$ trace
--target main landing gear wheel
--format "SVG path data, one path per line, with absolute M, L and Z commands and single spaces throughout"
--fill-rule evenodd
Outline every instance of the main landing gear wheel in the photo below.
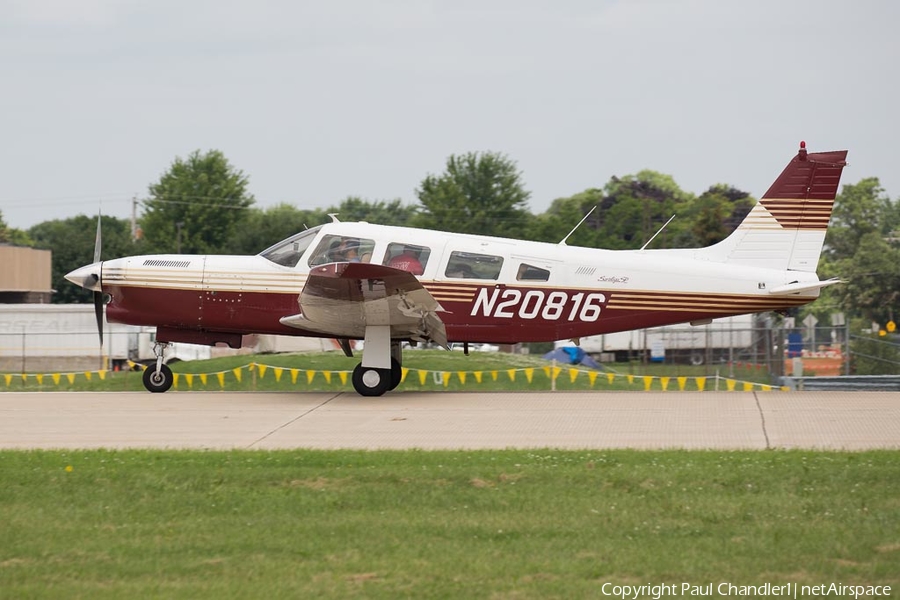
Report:
M 382 369 L 367 367 L 363 367 L 361 363 L 354 368 L 352 376 L 352 382 L 355 390 L 362 396 L 380 396 L 393 387 L 396 387 L 392 373 L 394 369 Z M 399 377 L 396 377 L 396 383 L 399 383 Z
M 174 377 L 172 371 L 167 365 L 162 364 L 157 372 L 156 366 L 151 366 L 146 369 L 143 374 L 143 383 L 146 389 L 151 392 L 158 393 L 166 392 L 173 385 Z
M 396 359 L 392 358 L 391 361 L 391 383 L 388 389 L 391 390 L 395 389 L 400 383 L 402 379 L 402 370 L 401 365 Z

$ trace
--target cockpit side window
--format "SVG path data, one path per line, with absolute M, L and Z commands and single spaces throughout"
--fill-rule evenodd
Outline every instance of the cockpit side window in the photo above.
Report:
M 314 228 L 293 236 L 267 249 L 260 253 L 261 256 L 279 265 L 287 267 L 295 267 L 318 233 L 318 228 Z
M 520 281 L 548 281 L 550 274 L 549 270 L 531 265 L 526 263 L 521 263 L 518 269 L 516 279 Z
M 499 256 L 479 254 L 466 252 L 455 251 L 451 253 L 445 273 L 445 277 L 452 278 L 479 279 L 497 280 L 503 265 L 503 257 Z
M 318 244 L 309 261 L 310 266 L 339 262 L 369 262 L 375 245 L 374 240 L 349 236 L 329 235 L 323 237 L 322 241 Z

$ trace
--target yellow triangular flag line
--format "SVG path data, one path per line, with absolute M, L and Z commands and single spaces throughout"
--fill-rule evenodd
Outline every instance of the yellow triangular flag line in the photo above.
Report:
M 420 385 L 425 385 L 425 383 L 428 373 L 428 371 L 424 370 L 418 370 L 418 374 Z
M 12 379 L 13 375 L 12 374 L 8 374 L 4 376 L 7 387 L 9 387 L 11 384 Z
M 589 371 L 588 373 L 589 383 L 590 381 L 590 386 L 593 387 L 596 380 L 599 374 L 595 371 Z
M 24 384 L 26 381 L 27 383 L 28 375 L 23 373 L 20 376 Z M 89 376 L 88 379 L 90 379 Z
M 630 374 L 626 375 L 626 377 L 629 384 L 633 384 L 634 382 L 634 375 Z
M 90 381 L 92 380 L 92 373 L 90 372 L 84 372 L 84 374 L 87 380 Z M 23 381 L 28 376 L 24 375 L 23 375 Z
M 306 370 L 307 384 L 311 383 L 316 373 L 316 371 L 312 370 Z
M 331 384 L 331 380 L 332 372 L 330 371 L 322 371 L 323 375 L 325 378 L 327 384 Z
M 480 384 L 482 381 L 482 377 L 483 373 L 481 371 L 477 371 L 473 373 L 476 380 L 476 382 Z
M 264 378 L 266 370 L 267 370 L 267 365 L 261 364 L 257 364 L 259 365 L 254 365 L 257 367 L 260 379 Z
M 208 375 L 209 374 L 203 373 L 199 375 L 199 376 L 201 383 L 205 386 L 207 385 Z
M 408 368 L 402 367 L 401 368 L 401 383 L 405 382 L 405 380 L 410 370 Z M 342 376 L 342 382 L 346 383 L 346 376 L 345 374 L 343 378 Z
M 242 369 L 241 367 L 237 367 L 232 370 L 238 382 L 242 382 Z
M 466 372 L 462 371 L 457 371 L 457 375 L 460 381 L 460 383 L 464 385 L 466 382 Z
M 69 373 L 67 374 L 66 375 L 67 379 L 70 385 L 74 384 L 75 378 L 75 373 Z
M 543 366 L 542 369 L 546 376 L 546 377 L 551 378 L 551 367 L 549 366 Z
M 534 373 L 534 368 L 526 368 L 524 370 L 527 381 L 529 384 L 532 382 Z
M 218 372 L 220 373 L 216 373 L 217 378 L 221 388 L 224 388 L 224 379 L 225 373 L 223 372 Z
M 704 391 L 706 382 L 706 377 L 697 377 L 696 380 L 698 391 Z
M 510 381 L 515 381 L 515 377 L 516 371 L 515 369 L 508 369 L 507 371 Z
M 296 384 L 299 373 L 299 369 L 290 369 L 291 376 L 291 380 L 292 384 Z
M 61 377 L 62 376 L 58 373 L 54 373 L 52 376 L 52 378 L 54 382 L 54 384 L 59 385 Z
M 772 391 L 772 386 L 763 384 L 761 387 L 762 389 L 762 391 L 767 392 Z
M 492 379 L 492 380 L 496 382 L 498 379 L 498 371 L 495 370 L 490 372 Z
M 660 377 L 661 386 L 663 391 L 667 391 L 667 389 L 670 379 L 670 377 Z
M 750 382 L 744 382 L 743 385 L 743 391 L 752 391 L 754 386 L 754 384 Z
M 616 375 L 614 374 L 616 373 L 608 372 L 606 375 L 607 379 L 610 384 L 612 384 Z
M 557 379 L 562 371 L 562 367 L 553 367 L 552 372 L 552 377 L 554 381 Z
M 173 386 L 176 390 L 178 387 L 179 380 L 180 378 L 180 374 L 178 373 L 173 373 Z
M 643 376 L 644 387 L 645 391 L 649 391 L 653 380 L 655 378 L 652 376 Z
M 107 372 L 109 372 L 106 370 L 102 370 L 98 371 L 99 378 L 102 380 L 105 380 Z
M 43 381 L 43 374 L 36 374 L 35 376 L 38 383 L 38 385 L 42 385 Z
M 688 377 L 681 376 L 677 377 L 678 387 L 679 391 L 684 391 L 686 386 L 687 378 Z
M 450 372 L 442 372 L 443 387 L 448 387 L 451 375 L 451 373 Z
M 348 372 L 346 371 L 341 371 L 340 370 L 339 375 L 342 385 L 346 385 L 348 377 Z
M 186 381 L 189 388 L 192 388 L 193 384 L 193 382 L 194 374 L 186 373 L 184 376 Z
M 580 372 L 578 369 L 570 368 L 569 370 L 569 374 L 570 382 L 573 383 L 575 382 Z
M 729 379 L 725 379 L 726 383 L 727 391 L 734 391 L 736 383 L 736 380 Z
M 277 367 L 273 367 L 273 371 L 275 376 L 276 382 L 280 382 L 280 380 L 283 374 L 284 370 L 283 368 Z

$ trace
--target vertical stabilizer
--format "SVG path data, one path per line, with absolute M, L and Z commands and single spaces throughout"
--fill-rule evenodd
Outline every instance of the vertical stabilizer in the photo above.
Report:
M 730 263 L 776 269 L 815 272 L 824 241 L 847 152 L 839 151 L 807 153 L 805 142 L 801 142 L 800 150 L 737 228 L 727 239 L 704 250 L 705 258 Z

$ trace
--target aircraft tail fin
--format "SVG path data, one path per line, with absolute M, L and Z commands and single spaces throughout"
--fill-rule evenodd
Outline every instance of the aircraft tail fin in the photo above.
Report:
M 801 142 L 799 152 L 730 236 L 721 242 L 702 250 L 706 259 L 730 263 L 776 269 L 815 272 L 833 207 L 846 157 L 847 151 L 807 153 L 805 142 Z

